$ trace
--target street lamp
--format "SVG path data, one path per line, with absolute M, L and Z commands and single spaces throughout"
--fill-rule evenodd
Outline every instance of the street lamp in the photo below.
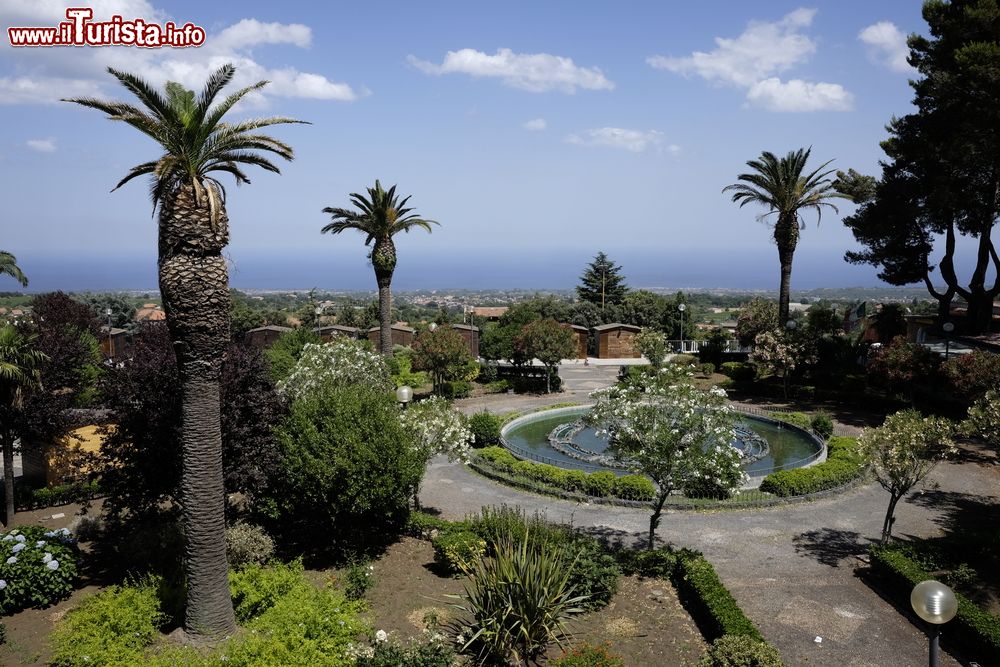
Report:
M 935 580 L 928 580 L 918 583 L 913 589 L 910 599 L 912 608 L 919 617 L 931 625 L 933 629 L 930 635 L 929 658 L 929 667 L 938 667 L 938 661 L 940 626 L 954 618 L 957 612 L 957 600 L 952 590 L 947 586 Z
M 789 319 L 786 323 L 785 328 L 790 332 L 794 332 L 798 325 L 797 321 L 793 320 L 794 319 Z
M 950 338 L 956 326 L 951 322 L 947 322 L 942 325 L 942 328 L 946 335 L 946 356 L 945 358 L 946 362 L 949 358 L 950 352 Z
M 677 306 L 680 316 L 680 351 L 683 355 L 684 351 L 684 347 L 683 345 L 684 339 L 683 334 L 684 336 L 684 312 L 686 309 L 686 305 L 682 303 Z
M 405 410 L 408 404 L 412 399 L 413 395 L 413 391 L 411 387 L 407 385 L 403 385 L 396 389 L 396 397 L 398 402 L 401 403 L 403 409 Z
M 428 327 L 429 331 L 433 332 L 434 331 L 438 328 L 438 324 L 435 322 L 431 322 Z
M 108 354 L 109 358 L 114 357 L 113 343 L 112 330 L 112 319 L 113 311 L 111 307 L 106 307 L 105 313 L 108 319 Z

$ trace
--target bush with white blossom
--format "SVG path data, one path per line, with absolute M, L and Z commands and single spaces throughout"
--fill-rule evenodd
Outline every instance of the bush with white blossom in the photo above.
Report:
M 43 526 L 29 526 L 0 533 L 0 615 L 12 614 L 29 607 L 43 607 L 53 604 L 71 594 L 77 573 L 75 544 L 68 529 L 51 530 Z
M 672 492 L 697 482 L 715 487 L 729 494 L 744 482 L 740 451 L 732 447 L 734 415 L 723 390 L 717 387 L 707 391 L 696 388 L 687 376 L 668 370 L 657 377 L 627 386 L 616 386 L 593 393 L 597 401 L 587 420 L 609 439 L 609 448 L 620 461 L 635 471 L 649 476 L 658 487 L 649 529 L 649 546 L 653 548 L 655 531 L 659 524 L 663 505 Z
M 307 344 L 288 377 L 278 385 L 278 390 L 291 401 L 299 399 L 327 388 L 342 386 L 366 386 L 375 390 L 389 392 L 394 388 L 389 369 L 382 355 L 369 351 L 361 342 L 345 339 L 336 339 L 326 344 Z
M 962 425 L 962 431 L 967 435 L 978 437 L 982 439 L 1000 453 L 1000 390 L 990 390 L 970 407 L 967 418 Z
M 782 375 L 786 396 L 789 379 L 796 369 L 804 365 L 815 364 L 818 360 L 815 347 L 815 340 L 810 336 L 797 334 L 776 329 L 763 332 L 757 335 L 754 341 L 754 348 L 748 359 L 758 366 L 776 375 Z
M 413 445 L 425 460 L 437 454 L 446 454 L 451 461 L 469 462 L 473 435 L 464 416 L 453 408 L 449 401 L 439 396 L 433 396 L 412 405 L 401 413 L 400 417 L 403 427 L 413 435 Z

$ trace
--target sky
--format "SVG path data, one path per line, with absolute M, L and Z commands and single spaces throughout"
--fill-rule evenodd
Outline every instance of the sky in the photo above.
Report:
M 206 30 L 205 44 L 195 48 L 80 47 L 14 48 L 0 39 L 0 248 L 14 253 L 36 289 L 142 289 L 155 286 L 156 227 L 145 183 L 138 181 L 109 192 L 131 166 L 159 156 L 155 143 L 131 128 L 58 98 L 89 95 L 126 100 L 130 95 L 104 71 L 109 66 L 132 71 L 159 85 L 173 79 L 198 90 L 209 72 L 228 61 L 236 65 L 238 85 L 266 79 L 273 83 L 233 112 L 235 116 L 290 115 L 313 124 L 271 127 L 271 133 L 295 147 L 296 158 L 277 175 L 257 170 L 248 186 L 227 185 L 232 283 L 242 288 L 369 289 L 374 281 L 360 235 L 322 236 L 325 206 L 348 206 L 350 195 L 375 183 L 396 184 L 420 214 L 441 223 L 430 236 L 419 230 L 401 237 L 395 288 L 570 288 L 595 253 L 606 251 L 635 287 L 777 287 L 777 253 L 760 209 L 736 207 L 722 191 L 764 149 L 777 154 L 812 146 L 811 164 L 877 174 L 886 122 L 911 110 L 905 35 L 926 30 L 917 1 L 743 2 L 331 2 L 229 3 L 78 0 L 100 19 L 114 14 L 156 22 L 192 23 Z M 840 219 L 854 207 L 844 204 L 818 222 L 809 215 L 796 256 L 792 288 L 876 285 L 875 269 L 844 264 L 843 253 L 856 245 Z M 48 0 L 0 0 L 0 25 L 53 26 L 64 19 L 67 3 Z M 0 277 L 0 291 L 16 285 Z

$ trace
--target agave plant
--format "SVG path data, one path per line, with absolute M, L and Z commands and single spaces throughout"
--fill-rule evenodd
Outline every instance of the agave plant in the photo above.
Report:
M 567 563 L 564 551 L 554 544 L 537 541 L 526 526 L 521 538 L 501 537 L 494 546 L 493 555 L 480 557 L 474 563 L 461 565 L 469 581 L 465 588 L 464 604 L 454 605 L 475 619 L 467 630 L 470 634 L 463 637 L 463 650 L 476 650 L 480 662 L 506 664 L 515 659 L 517 665 L 534 666 L 552 642 L 562 647 L 567 634 L 566 622 L 574 616 L 583 612 L 589 596 L 577 595 L 570 581 L 577 559 Z

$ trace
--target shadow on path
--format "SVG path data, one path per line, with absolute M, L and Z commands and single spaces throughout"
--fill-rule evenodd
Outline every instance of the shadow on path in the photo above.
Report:
M 833 567 L 839 567 L 843 560 L 850 557 L 866 553 L 868 547 L 876 541 L 862 536 L 859 532 L 824 528 L 808 531 L 794 537 L 793 542 L 796 551 L 799 555 L 812 558 L 820 563 Z

